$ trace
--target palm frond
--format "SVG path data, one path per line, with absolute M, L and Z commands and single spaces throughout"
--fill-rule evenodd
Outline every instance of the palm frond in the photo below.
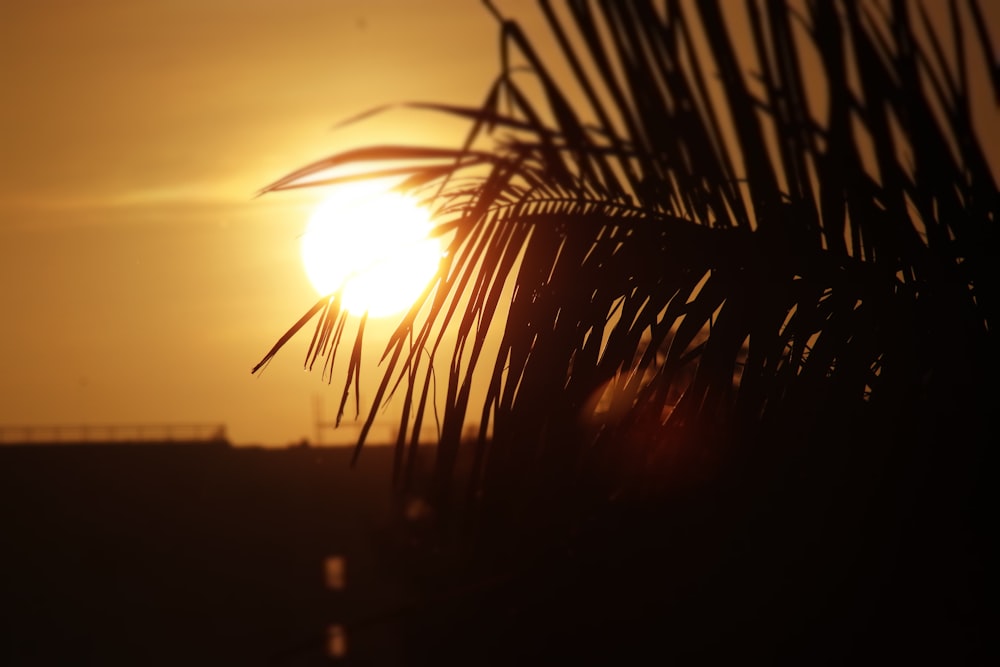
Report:
M 732 18 L 719 3 L 568 3 L 565 8 L 542 2 L 557 54 L 573 76 L 560 82 L 515 20 L 500 19 L 503 68 L 481 107 L 416 104 L 472 124 L 467 140 L 459 148 L 389 145 L 340 153 L 293 172 L 263 192 L 356 178 L 400 176 L 401 186 L 430 200 L 449 248 L 437 279 L 405 316 L 384 350 L 384 376 L 369 410 L 359 449 L 380 406 L 399 387 L 406 387 L 397 462 L 412 461 L 427 409 L 443 409 L 434 476 L 434 500 L 442 509 L 458 502 L 469 512 L 496 515 L 562 480 L 596 480 L 603 493 L 644 493 L 650 481 L 676 476 L 683 451 L 711 459 L 775 436 L 817 432 L 838 418 L 862 428 L 937 407 L 920 390 L 930 376 L 970 382 L 984 377 L 979 362 L 990 357 L 997 320 L 997 185 L 968 110 L 974 95 L 961 45 L 974 38 L 986 59 L 996 53 L 976 2 L 951 16 L 955 53 L 947 54 L 935 27 L 919 14 L 931 43 L 918 39 L 908 4 L 807 2 L 802 16 L 780 2 L 747 2 L 749 47 L 736 43 Z M 330 334 L 337 313 L 318 304 L 269 353 L 265 361 L 312 316 L 321 313 L 310 357 L 335 355 L 342 338 Z M 466 422 L 479 419 L 480 434 L 466 470 L 460 464 Z M 431 407 L 433 373 L 446 368 L 443 403 Z M 804 73 L 797 54 L 815 52 L 819 71 Z M 469 405 L 475 384 L 488 387 L 482 405 Z M 496 358 L 484 353 L 490 340 L 500 340 Z M 361 369 L 352 362 L 346 383 L 356 382 Z M 960 31 L 963 19 L 977 26 L 975 36 Z M 997 96 L 997 62 L 988 61 Z M 758 69 L 748 71 L 746 47 Z M 359 358 L 360 331 L 351 358 Z

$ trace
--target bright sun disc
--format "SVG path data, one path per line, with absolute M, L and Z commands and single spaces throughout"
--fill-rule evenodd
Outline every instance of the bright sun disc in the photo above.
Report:
M 441 256 L 439 240 L 428 236 L 432 226 L 429 213 L 412 198 L 370 183 L 360 183 L 337 188 L 333 195 L 319 204 L 311 215 L 301 242 L 301 255 L 305 271 L 313 287 L 323 296 L 342 288 L 342 304 L 351 314 L 360 315 L 366 311 L 373 317 L 390 315 L 408 309 L 424 290 L 437 271 Z

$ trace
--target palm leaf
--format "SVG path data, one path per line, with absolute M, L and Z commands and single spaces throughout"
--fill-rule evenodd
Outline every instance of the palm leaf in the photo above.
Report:
M 596 496 L 655 494 L 692 471 L 681 461 L 724 459 L 735 451 L 821 431 L 838 419 L 862 431 L 940 407 L 918 390 L 930 377 L 977 383 L 984 375 L 982 360 L 995 364 L 997 185 L 968 110 L 974 95 L 961 47 L 949 55 L 926 16 L 919 14 L 931 42 L 918 40 L 908 4 L 810 2 L 799 16 L 783 2 L 747 2 L 752 72 L 736 42 L 728 4 L 668 2 L 540 4 L 560 57 L 573 75 L 561 82 L 516 22 L 500 17 L 503 68 L 481 107 L 413 104 L 472 124 L 467 140 L 459 147 L 385 145 L 341 153 L 294 171 L 263 192 L 356 178 L 403 176 L 400 187 L 423 195 L 434 205 L 449 252 L 436 281 L 404 318 L 385 348 L 383 376 L 357 446 L 361 448 L 376 413 L 398 386 L 406 386 L 397 460 L 399 470 L 411 470 L 426 410 L 443 410 L 431 495 L 442 513 L 456 508 L 492 530 L 511 529 L 562 481 L 595 483 Z M 976 2 L 951 16 L 954 43 L 975 39 L 1000 96 L 994 48 Z M 333 356 L 342 340 L 328 331 L 334 312 L 324 310 L 310 354 Z M 805 75 L 796 58 L 805 45 L 817 55 L 820 71 Z M 443 399 L 432 406 L 435 371 L 445 369 Z M 478 443 L 461 443 L 467 421 L 480 423 Z M 358 381 L 360 331 L 346 382 Z M 469 405 L 474 384 L 488 387 L 483 405 Z M 264 359 L 323 308 L 317 304 Z M 483 355 L 491 336 L 500 340 L 496 359 Z M 822 85 L 826 109 L 811 108 Z M 976 25 L 975 36 L 960 31 L 964 18 Z M 471 447 L 471 464 L 460 464 L 464 446 Z M 322 177 L 341 168 L 349 175 Z M 400 489 L 413 481 L 399 474 Z

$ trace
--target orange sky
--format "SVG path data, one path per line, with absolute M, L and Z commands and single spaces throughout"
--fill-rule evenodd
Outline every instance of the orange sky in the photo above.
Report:
M 5 353 L 0 378 L 0 425 L 31 424 L 224 422 L 234 443 L 282 444 L 313 435 L 313 400 L 319 394 L 332 404 L 340 392 L 300 369 L 308 335 L 290 345 L 258 378 L 248 372 L 270 346 L 315 300 L 298 257 L 298 238 L 317 192 L 252 198 L 258 189 L 295 168 L 348 146 L 392 139 L 414 143 L 439 140 L 445 124 L 426 114 L 394 113 L 346 130 L 332 131 L 333 123 L 377 105 L 410 99 L 478 104 L 497 70 L 496 23 L 477 1 L 186 0 L 5 3 L 0 12 L 0 278 L 0 345 Z
M 335 132 L 334 123 L 382 104 L 411 100 L 479 104 L 498 69 L 497 25 L 478 0 L 107 0 L 5 2 L 0 11 L 0 344 L 4 356 L 0 379 L 0 425 L 224 422 L 234 443 L 284 444 L 314 435 L 314 398 L 322 396 L 331 415 L 341 388 L 300 370 L 309 335 L 294 340 L 258 378 L 248 372 L 271 345 L 316 299 L 300 264 L 298 239 L 321 192 L 279 193 L 254 200 L 255 191 L 297 167 L 345 148 L 378 142 L 439 143 L 446 136 L 460 137 L 463 127 L 427 113 L 393 112 Z M 997 136 L 996 109 L 987 98 L 983 126 L 987 137 Z M 992 29 L 1000 23 L 995 3 L 983 2 Z M 388 438 L 393 421 L 385 418 L 372 439 Z M 526 1 L 498 3 L 521 18 Z M 369 328 L 369 350 L 374 356 L 377 333 Z M 379 372 L 371 363 L 363 370 L 371 381 Z M 931 2 L 932 15 L 947 8 L 944 2 Z M 352 439 L 357 430 L 344 429 L 337 439 Z

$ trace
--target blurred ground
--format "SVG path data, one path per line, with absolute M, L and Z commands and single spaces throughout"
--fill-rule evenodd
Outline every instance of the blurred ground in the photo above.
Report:
M 293 448 L 284 450 L 231 448 L 224 445 L 0 446 L 0 601 L 0 665 L 266 665 L 334 665 L 326 656 L 326 627 L 348 616 L 368 616 L 394 604 L 399 592 L 390 573 L 380 572 L 371 537 L 388 511 L 390 458 L 388 448 L 367 447 L 356 469 L 349 468 L 350 449 Z M 393 638 L 382 631 L 378 636 L 349 636 L 349 664 L 395 664 Z M 324 583 L 324 558 L 337 554 L 346 556 L 346 588 L 341 592 L 329 590 Z

